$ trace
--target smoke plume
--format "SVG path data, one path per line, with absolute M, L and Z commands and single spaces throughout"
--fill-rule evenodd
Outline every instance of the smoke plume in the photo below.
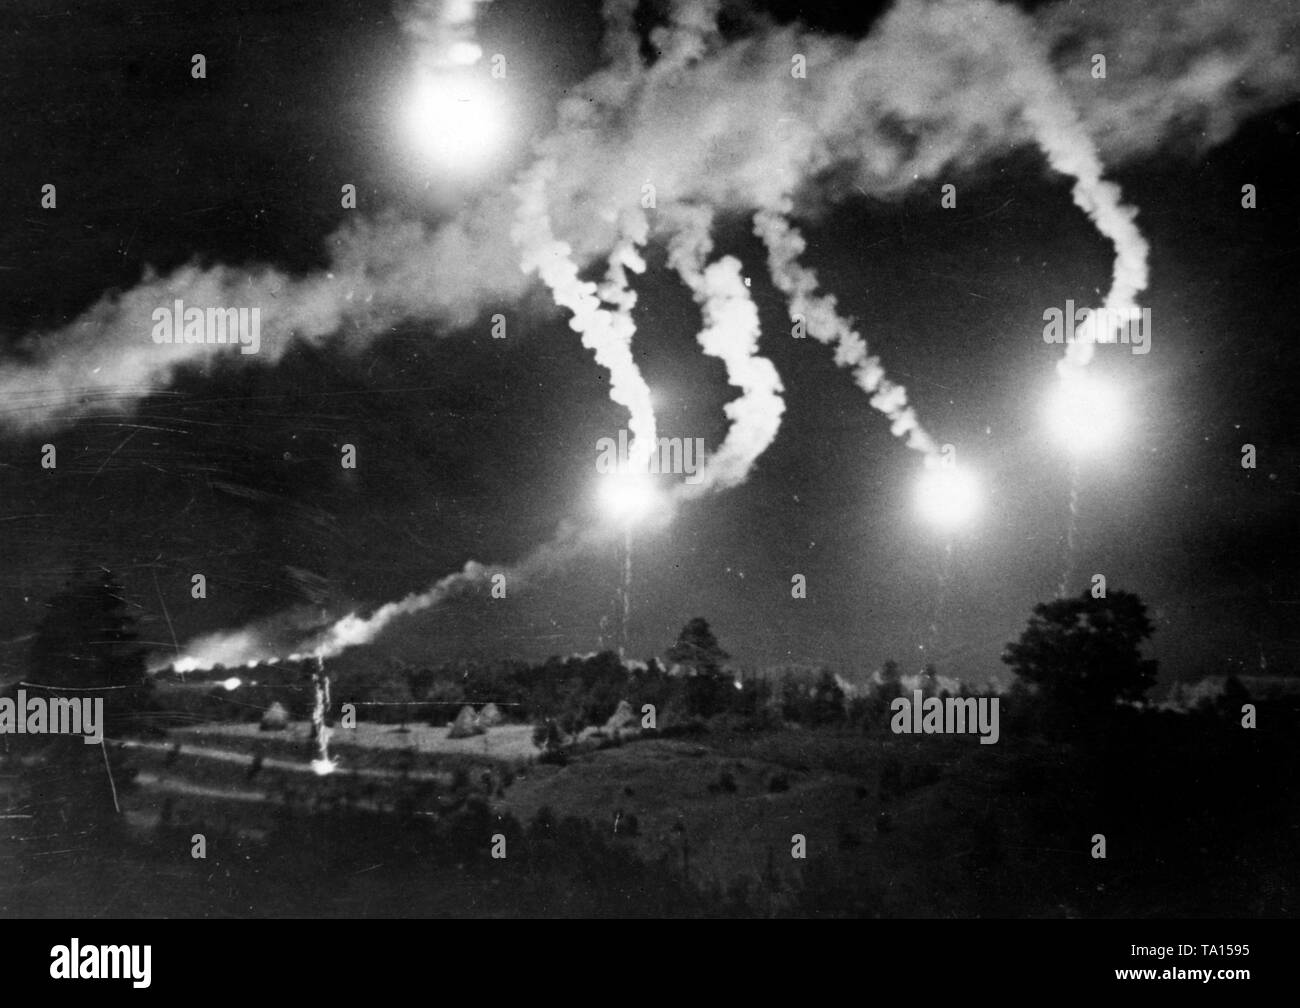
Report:
M 697 484 L 681 484 L 681 492 L 693 496 L 709 490 L 726 489 L 743 483 L 756 460 L 775 439 L 784 409 L 783 386 L 773 363 L 757 354 L 760 330 L 758 314 L 736 258 L 727 256 L 705 266 L 714 244 L 710 233 L 711 213 L 701 208 L 678 207 L 672 219 L 675 232 L 668 240 L 668 260 L 701 306 L 705 326 L 697 337 L 703 352 L 724 362 L 729 383 L 741 389 L 741 396 L 723 408 L 731 423 L 724 441 L 710 456 Z
M 555 165 L 546 200 L 553 232 L 563 236 L 579 269 L 608 256 L 622 234 L 619 214 L 645 180 L 653 182 L 662 200 L 706 205 L 721 213 L 791 207 L 794 217 L 857 189 L 885 200 L 1033 142 L 1076 181 L 1076 197 L 1120 251 L 1111 302 L 1121 302 L 1145 283 L 1130 213 L 1078 143 L 1089 140 L 1112 167 L 1168 147 L 1193 151 L 1224 141 L 1245 117 L 1277 106 L 1300 94 L 1300 8 L 1286 0 L 1262 0 L 1247 15 L 1212 0 L 1099 0 L 1082 9 L 1060 3 L 1030 15 L 987 1 L 899 2 L 860 40 L 751 21 L 750 34 L 723 42 L 711 28 L 713 4 L 676 3 L 658 62 L 643 66 L 629 0 L 607 3 L 606 67 L 560 107 L 557 128 L 541 150 Z M 426 320 L 447 329 L 518 298 L 528 286 L 510 237 L 515 197 L 506 193 L 478 200 L 441 228 L 383 217 L 332 236 L 332 266 L 320 273 L 292 278 L 269 266 L 186 266 L 163 278 L 147 272 L 140 285 L 118 298 L 106 297 L 60 330 L 34 335 L 0 369 L 10 427 L 49 426 L 100 408 L 122 408 L 167 385 L 177 364 L 204 361 L 213 348 L 201 345 L 154 346 L 149 340 L 149 312 L 188 291 L 194 303 L 262 306 L 264 363 L 272 363 L 290 340 L 340 335 L 358 347 L 401 320 Z M 401 16 L 413 39 L 443 51 L 465 38 L 474 4 L 407 4 Z M 1109 55 L 1111 73 L 1101 82 L 1089 74 L 1093 53 Z M 795 54 L 806 60 L 807 78 L 793 79 L 788 69 Z
M 621 533 L 611 526 L 564 524 L 552 539 L 513 564 L 489 565 L 469 559 L 461 569 L 442 578 L 424 590 L 379 607 L 366 615 L 353 611 L 321 628 L 304 628 L 305 618 L 299 613 L 285 613 L 240 629 L 203 635 L 186 644 L 180 657 L 164 652 L 156 652 L 147 663 L 152 673 L 171 667 L 180 672 L 211 669 L 218 665 L 230 668 L 267 663 L 334 657 L 350 648 L 371 643 L 398 619 L 434 609 L 455 597 L 489 585 L 496 576 L 504 578 L 510 592 L 523 588 L 533 578 L 554 572 L 578 557 L 614 544 Z
M 774 436 L 782 411 L 780 380 L 770 362 L 756 355 L 757 320 L 734 258 L 707 265 L 709 234 L 672 229 L 685 207 L 715 213 L 754 213 L 773 279 L 814 337 L 828 344 L 909 446 L 930 455 L 934 447 L 905 396 L 799 260 L 805 245 L 792 221 L 855 190 L 889 200 L 1025 145 L 1037 144 L 1053 169 L 1074 180 L 1073 198 L 1116 250 L 1108 310 L 1130 307 L 1147 283 L 1147 246 L 1116 186 L 1104 178 L 1103 155 L 1111 167 L 1172 145 L 1199 150 L 1228 138 L 1245 117 L 1288 101 L 1300 91 L 1300 8 L 1286 0 L 1264 0 L 1246 11 L 1211 0 L 1095 0 L 1084 9 L 1059 3 L 1028 14 L 991 0 L 900 0 L 859 40 L 751 19 L 749 35 L 725 40 L 717 29 L 718 1 L 670 3 L 668 25 L 653 34 L 657 60 L 643 62 L 633 0 L 608 0 L 605 66 L 560 104 L 555 127 L 510 192 L 482 197 L 440 228 L 383 218 L 344 229 L 332 238 L 331 269 L 300 278 L 269 267 L 187 266 L 163 278 L 147 272 L 141 284 L 120 297 L 106 297 L 57 332 L 32 336 L 0 373 L 11 426 L 48 426 L 106 406 L 121 408 L 164 386 L 181 363 L 202 363 L 213 348 L 202 344 L 155 345 L 149 340 L 151 311 L 182 297 L 188 304 L 262 307 L 262 362 L 274 362 L 293 339 L 340 338 L 359 347 L 405 318 L 452 328 L 524 294 L 529 274 L 538 274 L 611 378 L 611 397 L 628 409 L 639 455 L 655 443 L 650 391 L 632 358 L 631 273 L 644 269 L 640 251 L 658 219 L 641 212 L 638 194 L 652 185 L 679 270 L 704 310 L 703 348 L 723 360 L 742 396 L 727 408 L 732 427 L 714 461 L 714 487 L 735 485 Z M 436 70 L 477 61 L 473 0 L 403 3 L 399 15 L 422 64 Z M 482 578 L 485 568 L 474 565 L 365 618 L 347 617 L 311 644 L 322 655 L 372 638 L 398 617 L 427 609 Z M 573 556 L 590 545 L 592 534 L 561 536 L 516 567 L 526 573 Z M 1104 86 L 1088 72 L 1098 52 L 1111 60 Z M 1092 350 L 1087 342 L 1072 344 L 1067 363 L 1084 363 Z M 605 261 L 603 285 L 581 279 L 584 269 Z
M 802 320 L 809 334 L 834 348 L 836 365 L 853 369 L 855 381 L 870 397 L 870 404 L 890 419 L 892 434 L 905 438 L 908 447 L 929 455 L 935 452 L 934 442 L 921 426 L 913 408 L 909 406 L 905 388 L 887 379 L 878 358 L 869 354 L 866 341 L 837 310 L 834 296 L 817 294 L 818 282 L 814 271 L 801 265 L 798 260 L 805 248 L 804 239 L 786 218 L 791 205 L 786 201 L 774 210 L 764 210 L 755 215 L 754 230 L 768 249 L 769 269 L 775 286 L 789 297 L 789 310 L 792 320 Z
M 610 373 L 610 397 L 630 410 L 629 429 L 633 437 L 628 460 L 637 472 L 644 468 L 655 445 L 655 423 L 651 393 L 633 357 L 631 343 L 635 328 L 630 313 L 636 297 L 627 287 L 626 269 L 640 272 L 646 267 L 637 250 L 645 241 L 647 224 L 643 215 L 622 214 L 623 229 L 610 252 L 609 268 L 604 289 L 606 298 L 616 305 L 615 311 L 602 307 L 595 283 L 581 280 L 568 244 L 553 237 L 546 202 L 547 183 L 556 170 L 553 161 L 541 159 L 516 187 L 519 208 L 512 234 L 521 251 L 524 272 L 536 271 L 553 294 L 556 304 L 572 313 L 570 326 L 581 335 L 583 345 L 593 351 L 596 359 Z
M 477 14 L 476 8 L 486 5 L 489 0 L 405 0 L 395 5 L 395 17 L 413 42 L 420 65 L 427 70 L 435 72 L 474 64 L 482 57 L 482 51 L 476 40 L 475 22 Z

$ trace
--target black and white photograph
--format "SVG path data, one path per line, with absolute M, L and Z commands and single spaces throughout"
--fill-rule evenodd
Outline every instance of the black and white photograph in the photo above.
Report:
M 1249 990 L 1252 964 L 1242 926 L 1300 912 L 1300 555 L 1297 551 L 1300 347 L 1300 7 L 1289 0 L 878 0 L 805 4 L 775 0 L 7 0 L 0 15 L 0 808 L 0 918 L 101 922 L 277 919 L 860 919 L 1147 922 L 1095 968 L 1116 988 L 1161 982 Z M 67 928 L 33 975 L 149 984 L 147 963 Z

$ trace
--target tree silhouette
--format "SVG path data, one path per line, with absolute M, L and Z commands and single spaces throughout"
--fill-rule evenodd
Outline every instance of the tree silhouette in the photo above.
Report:
M 668 661 L 687 667 L 690 675 L 687 685 L 686 697 L 689 713 L 701 717 L 710 717 L 722 711 L 730 698 L 728 694 L 732 681 L 722 672 L 722 665 L 730 656 L 719 645 L 705 619 L 697 617 L 690 620 L 681 631 L 677 641 L 667 652 Z
M 1095 598 L 1086 590 L 1078 596 L 1039 604 L 1018 642 L 1008 645 L 1002 659 L 1026 682 L 1037 686 L 1047 701 L 1056 707 L 1096 711 L 1112 707 L 1117 701 L 1137 701 L 1155 681 L 1157 661 L 1141 657 L 1141 645 L 1153 632 L 1145 607 L 1136 594 L 1115 590 L 1105 598 Z
M 145 681 L 144 654 L 138 644 L 137 622 L 126 601 L 123 587 L 111 571 L 103 567 L 97 579 L 69 586 L 45 602 L 46 615 L 38 628 L 29 653 L 29 669 L 33 679 L 48 685 L 84 687 L 118 685 L 138 685 Z
M 822 670 L 813 684 L 810 699 L 810 719 L 812 724 L 818 725 L 834 723 L 843 719 L 845 711 L 845 694 L 833 673 L 828 670 Z
M 144 651 L 138 642 L 137 621 L 126 600 L 123 586 L 109 569 L 101 568 L 98 576 L 66 587 L 46 603 L 47 613 L 36 631 L 29 653 L 27 695 L 83 696 L 103 700 L 103 734 L 110 739 L 153 728 L 146 716 L 152 704 L 152 683 L 145 672 Z M 131 775 L 118 747 L 86 745 L 81 736 L 47 736 L 40 741 L 45 757 L 29 774 L 37 823 L 58 828 L 76 826 L 84 833 L 120 828 L 119 797 L 129 788 Z
M 886 686 L 898 687 L 901 679 L 901 674 L 898 662 L 892 659 L 888 659 L 884 663 L 881 670 L 881 677 L 882 683 Z
M 98 576 L 69 586 L 46 601 L 47 612 L 35 634 L 29 653 L 29 680 L 40 685 L 68 689 L 84 689 L 104 699 L 106 721 L 112 732 L 118 733 L 143 726 L 139 714 L 148 709 L 153 685 L 145 670 L 145 651 L 138 642 L 138 622 L 127 603 L 123 586 L 110 569 L 101 568 Z
M 879 674 L 880 684 L 871 693 L 863 707 L 867 719 L 872 722 L 878 722 L 888 717 L 893 699 L 903 695 L 900 666 L 897 661 L 890 659 L 884 662 Z
M 697 617 L 690 620 L 681 631 L 677 641 L 667 652 L 668 659 L 672 662 L 687 666 L 696 674 L 716 674 L 720 672 L 722 663 L 729 659 L 730 655 L 721 649 L 705 619 Z

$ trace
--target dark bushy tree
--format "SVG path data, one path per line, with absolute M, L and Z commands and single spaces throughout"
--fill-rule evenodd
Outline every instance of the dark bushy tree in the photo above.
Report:
M 781 676 L 777 685 L 777 693 L 782 718 L 786 721 L 802 723 L 806 715 L 807 691 L 805 685 L 796 673 L 787 669 Z
M 901 689 L 901 672 L 898 662 L 892 659 L 888 659 L 883 664 L 881 670 L 881 676 L 883 687 L 888 690 L 891 689 L 896 692 Z
M 666 654 L 671 662 L 687 667 L 690 677 L 687 687 L 687 702 L 690 713 L 695 716 L 710 717 L 722 711 L 731 700 L 727 691 L 733 688 L 731 679 L 722 671 L 722 664 L 730 657 L 719 645 L 706 620 L 697 617 L 690 620 L 681 631 L 677 641 Z
M 1141 645 L 1152 633 L 1145 606 L 1135 594 L 1115 590 L 1105 598 L 1094 598 L 1088 590 L 1077 596 L 1039 604 L 1018 642 L 1008 645 L 1002 659 L 1021 679 L 1038 687 L 1045 699 L 1054 706 L 1092 712 L 1112 707 L 1117 701 L 1137 701 L 1155 681 L 1157 662 L 1141 656 Z
M 690 620 L 681 631 L 677 641 L 666 654 L 671 662 L 689 667 L 696 674 L 718 674 L 721 670 L 721 664 L 731 657 L 719 645 L 706 620 L 698 617 Z
M 730 711 L 737 716 L 746 729 L 755 729 L 768 726 L 767 707 L 772 695 L 772 686 L 768 680 L 751 676 L 741 680 L 740 689 L 733 689 L 730 705 Z
M 852 719 L 866 728 L 876 725 L 887 724 L 891 711 L 890 706 L 893 700 L 902 695 L 901 672 L 897 661 L 890 659 L 884 662 L 879 673 L 880 682 L 872 688 L 868 696 L 854 702 L 851 711 Z
M 815 725 L 837 724 L 845 718 L 845 694 L 833 673 L 828 670 L 822 670 L 812 686 L 810 698 L 810 722 Z
M 123 587 L 111 571 L 102 568 L 99 577 L 81 584 L 69 586 L 49 599 L 45 606 L 47 612 L 36 632 L 29 654 L 30 680 L 46 685 L 70 688 L 125 686 L 147 689 L 144 652 L 138 643 L 137 621 L 126 602 Z M 116 706 L 124 710 L 129 708 L 128 699 L 139 699 L 129 690 L 133 698 L 118 697 Z

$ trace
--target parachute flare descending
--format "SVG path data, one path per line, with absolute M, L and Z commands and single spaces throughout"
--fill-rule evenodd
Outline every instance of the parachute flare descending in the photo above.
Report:
M 612 473 L 603 477 L 597 489 L 601 508 L 613 519 L 628 526 L 652 514 L 660 504 L 653 479 L 648 474 L 628 471 Z
M 448 72 L 435 75 L 421 70 L 406 108 L 406 125 L 415 146 L 428 161 L 442 172 L 464 175 L 478 171 L 498 153 L 505 135 L 506 117 L 496 90 L 485 79 L 462 72 Z
M 1048 421 L 1056 437 L 1072 451 L 1081 454 L 1096 454 L 1115 444 L 1123 429 L 1124 401 L 1118 389 L 1093 375 L 1077 368 L 1064 370 L 1048 402 Z
M 980 508 L 981 496 L 978 483 L 968 470 L 939 461 L 937 455 L 934 461 L 925 466 L 917 486 L 917 504 L 922 515 L 926 520 L 944 530 L 955 531 L 970 524 Z

